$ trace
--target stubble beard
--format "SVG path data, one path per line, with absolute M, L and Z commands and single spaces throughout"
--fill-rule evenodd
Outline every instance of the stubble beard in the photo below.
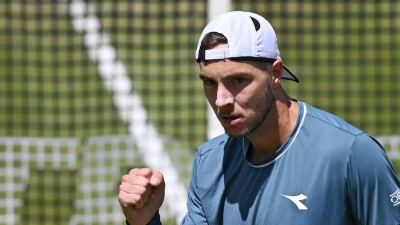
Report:
M 249 135 L 259 128 L 267 118 L 269 114 L 273 104 L 275 100 L 275 98 L 274 94 L 272 90 L 272 86 L 270 82 L 267 82 L 265 93 L 264 98 L 265 96 L 265 105 L 260 109 L 261 111 L 252 123 L 246 128 L 238 134 L 232 134 L 225 130 L 225 131 L 229 136 L 237 138 L 245 137 Z

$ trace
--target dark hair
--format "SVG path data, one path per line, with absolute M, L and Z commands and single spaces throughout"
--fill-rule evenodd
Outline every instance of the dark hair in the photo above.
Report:
M 202 40 L 200 47 L 200 50 L 208 50 L 213 48 L 221 44 L 228 44 L 228 40 L 227 39 L 223 34 L 216 32 L 211 32 L 207 34 L 206 34 Z M 260 69 L 265 72 L 268 72 L 269 65 L 272 64 L 267 62 L 255 60 L 249 60 L 252 62 Z
M 222 44 L 227 44 L 228 42 L 227 38 L 222 34 L 220 33 L 215 32 L 211 32 L 207 34 L 206 34 L 203 39 L 201 43 L 200 50 L 207 50 L 211 49 L 216 46 Z

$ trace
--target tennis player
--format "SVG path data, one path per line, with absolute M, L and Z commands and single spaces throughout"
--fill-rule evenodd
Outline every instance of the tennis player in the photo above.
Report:
M 195 157 L 187 203 L 188 211 L 181 224 L 224 224 L 233 225 L 240 224 L 305 225 L 316 224 L 321 225 L 374 224 L 379 225 L 400 224 L 400 185 L 393 167 L 382 146 L 371 136 L 333 115 L 290 97 L 281 86 L 282 79 L 300 82 L 282 62 L 278 48 L 276 34 L 268 21 L 254 13 L 236 11 L 222 14 L 207 25 L 201 34 L 195 55 L 200 66 L 200 78 L 203 83 L 205 95 L 226 132 L 202 145 L 198 150 Z M 158 211 L 163 201 L 165 185 L 162 173 L 144 169 L 132 169 L 128 175 L 123 176 L 119 197 L 128 224 L 134 225 L 151 224 L 160 224 L 160 217 Z

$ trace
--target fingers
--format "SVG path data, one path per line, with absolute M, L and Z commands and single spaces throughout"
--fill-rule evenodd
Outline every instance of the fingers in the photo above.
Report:
M 153 173 L 149 168 L 144 168 L 142 169 L 132 169 L 128 174 L 123 176 L 121 180 L 120 191 L 118 199 L 121 205 L 125 207 L 129 206 L 133 206 L 135 208 L 140 208 L 144 206 L 149 200 L 149 196 L 152 194 L 153 188 L 158 188 L 165 189 L 165 185 L 163 175 L 159 172 Z
M 148 199 L 148 196 L 145 195 L 146 191 L 147 190 L 143 191 L 139 189 L 141 191 L 134 190 L 125 183 L 120 185 L 120 192 L 118 198 L 121 205 L 125 207 L 132 206 L 135 208 L 140 208 L 144 206 Z
M 146 203 L 148 199 L 148 196 L 151 194 L 152 188 L 150 185 L 143 186 L 139 185 L 133 185 L 129 183 L 121 183 L 120 188 L 120 193 L 122 192 L 128 194 L 129 197 L 131 202 L 135 204 L 142 202 L 142 203 Z
M 128 183 L 132 185 L 137 185 L 145 187 L 146 186 L 150 184 L 149 181 L 149 179 L 145 177 L 133 175 L 124 175 L 121 180 L 123 184 L 124 183 Z
M 150 179 L 151 175 L 152 177 L 153 172 L 148 168 L 137 168 L 130 170 L 128 175 L 142 176 L 143 177 Z

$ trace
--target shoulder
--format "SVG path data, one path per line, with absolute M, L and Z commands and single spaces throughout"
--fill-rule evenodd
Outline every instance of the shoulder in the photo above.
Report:
M 200 167 L 200 164 L 204 164 L 204 161 L 211 161 L 205 159 L 209 158 L 216 160 L 219 160 L 216 158 L 222 158 L 223 156 L 223 152 L 224 146 L 227 141 L 230 137 L 228 135 L 224 133 L 224 134 L 218 136 L 202 144 L 197 150 L 195 156 L 195 160 L 194 164 L 195 168 Z
M 386 152 L 380 143 L 374 138 L 366 133 L 362 133 L 356 137 L 354 141 L 352 146 L 352 150 L 349 160 L 359 162 L 357 163 L 366 167 L 370 167 L 371 165 L 370 163 L 376 162 L 379 160 L 385 161 L 385 164 L 391 164 Z
M 385 152 L 381 145 L 373 137 L 337 116 L 304 103 L 305 118 L 301 128 L 301 140 L 304 140 L 310 144 L 310 148 L 316 148 L 322 154 L 332 160 L 336 157 L 338 161 L 343 161 L 352 155 L 365 154 L 364 156 L 369 156 L 373 157 L 374 154 L 385 154 Z
M 347 122 L 341 118 L 335 115 L 307 104 L 303 103 L 305 107 L 305 124 L 313 126 L 317 130 L 327 130 L 333 133 L 346 133 L 351 136 L 356 136 L 364 132 L 363 131 L 352 125 Z
M 224 185 L 223 179 L 224 167 L 228 163 L 234 162 L 231 160 L 227 160 L 227 157 L 232 157 L 231 154 L 238 156 L 242 154 L 241 147 L 242 149 L 241 139 L 229 137 L 227 134 L 223 134 L 206 142 L 199 147 L 196 153 L 193 165 L 192 174 L 192 181 L 195 185 L 199 193 L 204 193 L 200 190 L 206 190 L 211 187 L 215 188 L 220 185 Z M 241 162 L 234 161 L 238 164 Z
M 330 135 L 330 139 L 335 140 L 337 145 L 344 140 L 348 140 L 351 145 L 353 149 L 362 149 L 373 148 L 383 150 L 383 148 L 377 140 L 369 134 L 350 124 L 341 118 L 328 112 L 322 110 L 309 105 L 304 103 L 306 110 L 306 123 L 309 123 L 308 126 L 313 126 L 317 132 L 321 134 L 325 132 Z
M 242 154 L 243 138 L 236 138 L 230 137 L 226 134 L 221 135 L 216 137 L 202 144 L 197 150 L 195 158 L 195 162 L 196 166 L 204 168 L 215 168 L 219 164 L 227 157 L 232 154 L 237 155 Z
M 228 141 L 229 137 L 226 133 L 224 133 L 204 143 L 198 148 L 197 153 L 201 155 L 207 154 L 208 153 L 213 150 L 223 147 L 226 143 Z

